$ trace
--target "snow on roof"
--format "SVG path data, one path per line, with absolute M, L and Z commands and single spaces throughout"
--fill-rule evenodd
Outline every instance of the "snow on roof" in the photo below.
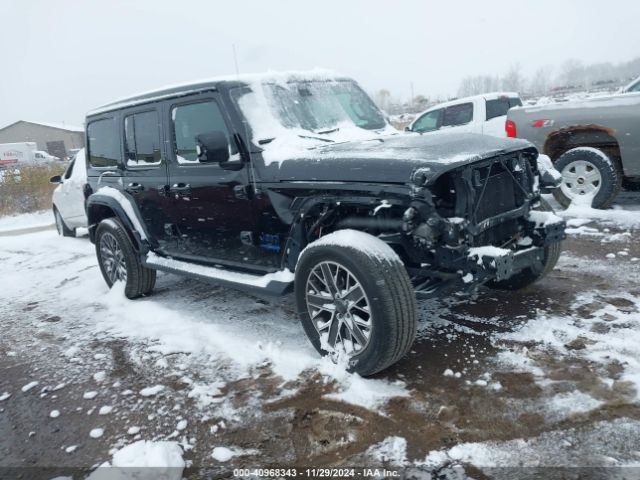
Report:
M 79 132 L 84 132 L 84 128 L 80 126 L 71 125 L 63 123 L 45 122 L 35 121 L 23 120 L 24 122 L 43 126 L 53 128 L 70 131 Z
M 165 98 L 179 94 L 183 94 L 213 87 L 216 83 L 225 82 L 240 82 L 248 84 L 258 83 L 285 83 L 293 81 L 325 80 L 329 79 L 346 78 L 342 75 L 327 69 L 316 68 L 308 71 L 270 71 L 259 73 L 219 76 L 179 83 L 165 86 L 122 98 L 96 108 L 88 112 L 87 115 L 93 115 L 116 109 Z

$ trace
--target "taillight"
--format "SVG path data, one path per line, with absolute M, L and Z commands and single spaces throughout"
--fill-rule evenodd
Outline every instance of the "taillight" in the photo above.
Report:
M 512 138 L 516 138 L 516 124 L 511 120 L 506 120 L 505 126 L 506 136 Z

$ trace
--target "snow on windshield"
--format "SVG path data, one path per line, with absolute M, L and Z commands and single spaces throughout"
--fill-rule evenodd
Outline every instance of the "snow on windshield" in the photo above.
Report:
M 248 87 L 240 87 L 232 90 L 232 96 L 248 121 L 252 131 L 253 142 L 263 148 L 265 163 L 280 162 L 300 154 L 302 150 L 316 147 L 329 143 L 343 141 L 372 139 L 383 133 L 396 132 L 387 123 L 382 114 L 360 87 L 354 81 L 337 79 L 333 77 L 284 75 L 283 76 L 260 80 L 250 83 Z

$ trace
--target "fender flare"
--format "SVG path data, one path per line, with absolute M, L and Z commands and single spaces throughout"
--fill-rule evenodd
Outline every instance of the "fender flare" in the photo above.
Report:
M 144 224 L 141 220 L 141 216 L 136 204 L 130 200 L 123 193 L 122 195 L 129 203 L 128 211 L 138 218 L 132 219 L 123 205 L 115 198 L 111 196 L 102 194 L 98 192 L 91 195 L 87 200 L 86 207 L 90 238 L 93 243 L 95 240 L 95 231 L 99 223 L 104 218 L 96 218 L 96 215 L 92 215 L 92 211 L 97 207 L 105 207 L 111 210 L 125 227 L 138 251 L 142 253 L 148 251 L 148 236 L 146 231 L 139 232 L 139 228 L 144 228 Z

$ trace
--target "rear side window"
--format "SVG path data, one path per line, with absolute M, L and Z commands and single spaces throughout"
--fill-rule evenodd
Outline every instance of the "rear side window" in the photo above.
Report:
M 125 147 L 127 162 L 127 166 L 146 166 L 159 165 L 161 161 L 160 138 L 160 126 L 156 110 L 128 115 L 125 119 Z
M 463 104 L 450 106 L 445 109 L 443 115 L 442 126 L 456 126 L 466 124 L 472 121 L 473 117 L 473 103 L 465 103 Z
M 114 118 L 108 118 L 99 120 L 89 123 L 87 128 L 88 146 L 88 156 L 89 164 L 93 167 L 116 167 L 121 158 L 119 136 L 117 132 L 116 123 Z
M 497 98 L 499 99 L 486 100 L 486 120 L 488 120 L 501 116 L 507 115 L 508 110 L 513 107 L 518 106 L 522 106 L 522 101 L 518 98 Z
M 218 105 L 214 100 L 202 102 L 175 106 L 172 110 L 172 114 L 174 137 L 174 149 L 178 163 L 199 163 L 196 151 L 196 137 L 201 134 L 216 131 L 223 131 L 229 141 L 229 133 L 221 111 Z
M 412 127 L 412 131 L 420 133 L 436 130 L 439 128 L 439 121 L 442 110 L 438 109 L 431 112 L 426 113 L 415 121 Z

